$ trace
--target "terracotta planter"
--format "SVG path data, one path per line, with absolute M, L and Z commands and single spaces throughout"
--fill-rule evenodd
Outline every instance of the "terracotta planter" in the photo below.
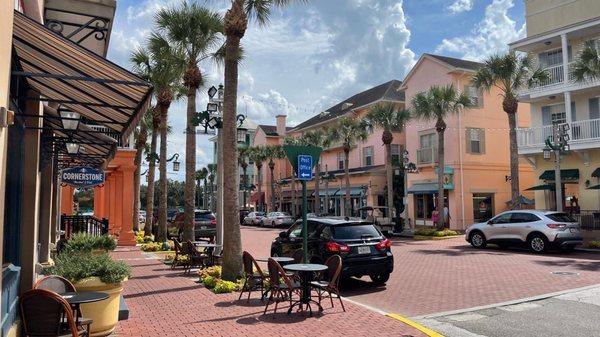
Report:
M 123 282 L 115 284 L 108 284 L 104 283 L 97 277 L 91 277 L 82 280 L 74 284 L 77 291 L 100 291 L 109 294 L 109 298 L 105 300 L 81 305 L 81 311 L 83 316 L 94 320 L 90 328 L 92 337 L 102 336 L 106 336 L 112 333 L 118 321 L 118 317 L 120 301 L 120 295 L 123 289 Z

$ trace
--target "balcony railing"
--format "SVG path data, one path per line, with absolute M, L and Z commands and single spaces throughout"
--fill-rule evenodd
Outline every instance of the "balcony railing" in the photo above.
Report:
M 86 125 L 90 128 L 95 131 L 100 132 L 105 135 L 114 139 L 117 140 L 117 146 L 121 148 L 133 148 L 133 132 L 127 141 L 125 142 L 122 141 L 120 136 L 118 132 L 113 131 L 106 127 L 102 125 Z
M 600 119 L 590 119 L 592 120 L 575 121 L 570 124 L 570 145 L 591 141 L 597 142 L 600 138 Z M 545 145 L 545 140 L 549 137 L 553 137 L 553 128 L 552 124 L 547 126 L 518 129 L 517 132 L 517 140 L 519 148 L 532 147 L 539 148 L 540 151 Z
M 65 215 L 61 215 L 61 230 L 63 230 L 65 234 L 65 238 L 69 238 L 75 233 L 87 233 L 96 236 L 102 235 L 108 233 L 108 219 L 105 218 L 99 219 L 93 216 L 75 215 L 71 216 Z
M 437 152 L 437 148 L 432 147 L 430 148 L 425 148 L 417 149 L 417 164 L 420 165 L 432 164 L 436 162 Z

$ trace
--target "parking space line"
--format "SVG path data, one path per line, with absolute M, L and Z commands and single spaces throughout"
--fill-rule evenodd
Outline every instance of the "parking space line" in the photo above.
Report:
M 391 313 L 387 313 L 386 316 L 387 316 L 400 321 L 424 333 L 428 336 L 433 337 L 444 337 L 444 336 L 437 332 L 420 324 L 405 317 L 397 314 Z

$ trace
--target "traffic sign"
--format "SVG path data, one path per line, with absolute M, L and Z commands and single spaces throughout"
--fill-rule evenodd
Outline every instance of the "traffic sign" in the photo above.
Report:
M 310 180 L 313 178 L 312 171 L 313 164 L 313 160 L 312 156 L 308 155 L 299 155 L 298 158 L 298 164 L 297 175 L 299 180 Z

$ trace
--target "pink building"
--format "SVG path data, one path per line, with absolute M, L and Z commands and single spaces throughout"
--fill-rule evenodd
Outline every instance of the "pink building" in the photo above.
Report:
M 475 221 L 485 220 L 507 208 L 506 202 L 510 200 L 510 180 L 508 124 L 507 115 L 502 109 L 500 92 L 495 89 L 488 93 L 479 91 L 471 85 L 471 77 L 481 65 L 480 63 L 436 55 L 424 54 L 406 77 L 401 89 L 405 92 L 407 105 L 410 109 L 410 102 L 416 94 L 428 90 L 431 86 L 452 84 L 457 88 L 468 93 L 477 105 L 456 115 L 450 116 L 446 121 L 448 127 L 445 133 L 445 163 L 446 195 L 450 218 L 450 228 L 463 229 Z M 437 193 L 436 149 L 437 145 L 437 137 L 433 121 L 412 120 L 406 129 L 406 146 L 411 161 L 418 165 L 419 172 L 408 175 L 408 215 L 412 224 L 432 226 L 431 213 L 436 205 L 434 200 Z M 531 166 L 523 163 L 520 169 L 520 184 L 523 189 L 532 186 L 534 181 Z M 525 127 L 529 125 L 529 110 L 526 104 L 520 104 L 518 116 L 518 127 Z M 526 197 L 532 198 L 534 194 L 524 193 Z

